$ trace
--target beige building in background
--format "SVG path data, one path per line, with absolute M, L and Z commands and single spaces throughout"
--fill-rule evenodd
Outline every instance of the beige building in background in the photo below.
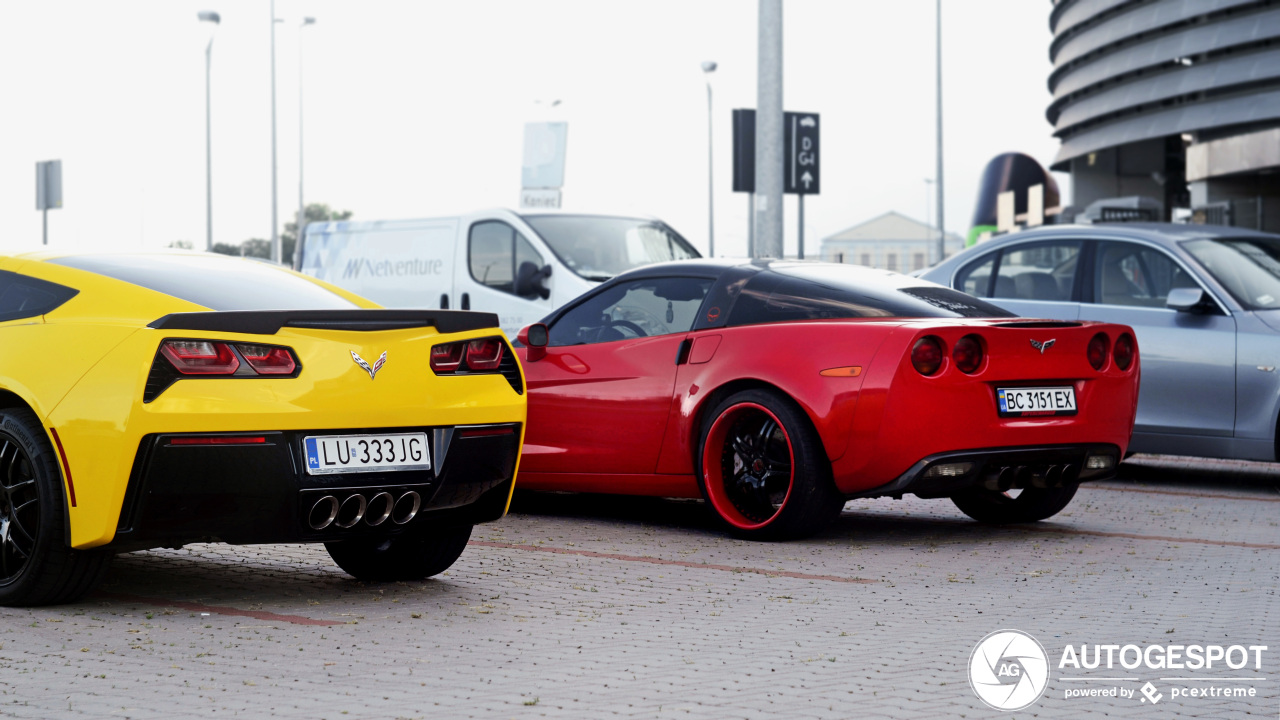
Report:
M 910 272 L 936 264 L 938 230 L 895 211 L 891 211 L 823 239 L 820 254 L 823 261 L 854 264 L 900 272 Z M 946 257 L 950 256 L 963 248 L 963 239 L 954 233 L 946 235 Z

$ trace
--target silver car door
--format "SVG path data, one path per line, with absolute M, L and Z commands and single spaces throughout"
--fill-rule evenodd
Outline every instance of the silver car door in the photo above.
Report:
M 1140 452 L 1178 452 L 1177 440 L 1168 436 L 1233 436 L 1235 416 L 1235 321 L 1230 315 L 1180 312 L 1165 307 L 1170 288 L 1200 286 L 1181 265 L 1161 249 L 1149 245 L 1119 241 L 1098 242 L 1085 303 L 1081 304 L 1080 319 L 1128 324 L 1134 328 L 1141 358 L 1141 380 L 1133 449 Z

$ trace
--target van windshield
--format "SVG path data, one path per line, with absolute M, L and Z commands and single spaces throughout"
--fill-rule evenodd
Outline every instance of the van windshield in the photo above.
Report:
M 524 219 L 547 243 L 560 260 L 578 275 L 586 279 L 603 281 L 633 268 L 659 262 L 700 257 L 699 253 L 680 235 L 660 221 L 621 217 L 574 215 L 525 215 Z

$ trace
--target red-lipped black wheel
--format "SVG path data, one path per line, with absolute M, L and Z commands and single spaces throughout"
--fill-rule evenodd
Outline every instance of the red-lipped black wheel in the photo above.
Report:
M 65 536 L 66 516 L 63 479 L 54 451 L 38 418 L 28 410 L 19 408 L 0 408 L 0 605 L 25 606 L 68 602 L 79 598 L 95 586 L 105 573 L 111 558 L 111 551 L 102 549 L 76 550 L 69 547 Z
M 787 396 L 768 390 L 747 390 L 728 397 L 706 416 L 700 446 L 700 485 L 707 503 L 732 532 L 746 537 L 762 539 L 784 539 L 807 536 L 822 530 L 844 504 L 831 479 L 831 468 L 820 441 L 807 416 Z

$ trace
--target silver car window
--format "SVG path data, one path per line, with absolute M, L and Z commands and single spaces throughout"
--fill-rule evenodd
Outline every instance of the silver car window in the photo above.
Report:
M 1205 238 L 1182 242 L 1182 246 L 1246 309 L 1253 310 L 1280 308 L 1280 238 L 1251 237 L 1247 238 Z
M 1169 256 L 1151 247 L 1125 242 L 1107 242 L 1100 245 L 1094 280 L 1095 295 L 1094 301 L 1101 304 L 1149 307 L 1165 307 L 1168 292 L 1174 288 L 1197 287 L 1195 281 Z

